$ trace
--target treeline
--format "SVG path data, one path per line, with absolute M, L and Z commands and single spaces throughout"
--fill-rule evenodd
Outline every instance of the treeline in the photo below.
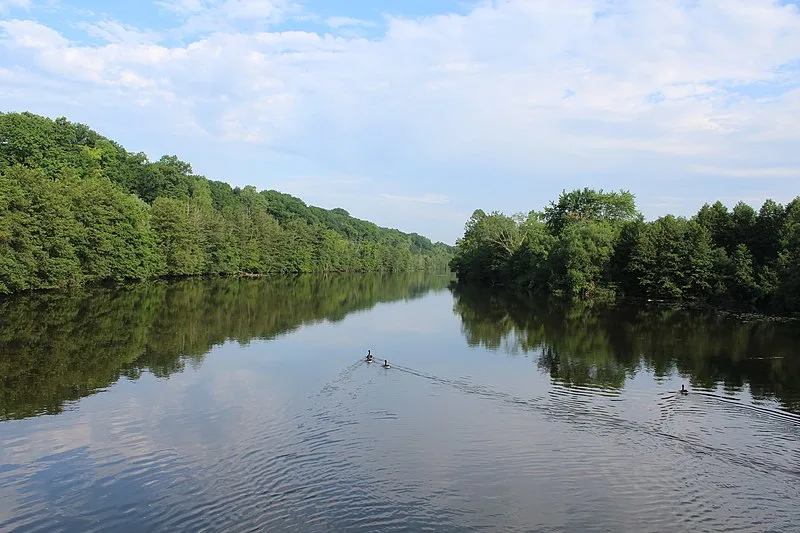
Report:
M 73 292 L 45 292 L 12 297 L 0 301 L 0 420 L 61 413 L 66 402 L 77 400 L 112 385 L 122 376 L 135 380 L 145 371 L 164 378 L 183 370 L 186 364 L 199 364 L 213 346 L 232 341 L 245 345 L 255 340 L 267 340 L 292 331 L 303 325 L 324 321 L 337 322 L 354 312 L 372 308 L 379 303 L 420 298 L 431 291 L 446 291 L 451 276 L 420 272 L 283 276 L 256 280 L 235 278 L 185 279 L 170 283 L 157 281 L 135 284 L 122 290 L 103 287 L 93 287 Z
M 542 210 L 513 216 L 476 210 L 466 225 L 464 237 L 458 240 L 451 266 L 461 282 L 522 288 L 535 292 L 583 298 L 638 297 L 679 302 L 690 300 L 727 308 L 781 314 L 800 313 L 800 197 L 784 206 L 768 199 L 758 211 L 740 201 L 731 211 L 720 202 L 703 206 L 695 216 L 687 218 L 668 215 L 647 223 L 636 209 L 634 197 L 629 191 L 608 192 L 583 189 L 565 193 Z
M 470 345 L 513 354 L 533 354 L 540 370 L 548 373 L 552 380 L 571 386 L 620 389 L 643 371 L 660 378 L 677 374 L 688 377 L 692 387 L 716 389 L 719 383 L 728 391 L 741 391 L 747 388 L 755 400 L 775 400 L 792 413 L 800 413 L 800 358 L 797 353 L 800 331 L 794 324 L 780 321 L 743 321 L 709 310 L 689 310 L 663 306 L 643 308 L 639 306 L 611 305 L 597 301 L 529 297 L 516 291 L 495 290 L 477 286 L 456 284 L 452 289 L 455 299 L 454 310 L 462 319 L 462 331 Z
M 138 280 L 162 276 L 247 273 L 256 274 L 278 274 L 332 271 L 404 271 L 420 269 L 446 269 L 453 248 L 415 234 L 408 234 L 351 217 L 343 208 L 329 210 L 308 206 L 300 199 L 274 191 L 258 191 L 252 186 L 241 188 L 193 174 L 191 166 L 172 155 L 151 163 L 143 153 L 134 154 L 82 124 L 74 124 L 63 118 L 53 120 L 28 113 L 0 114 L 0 294 L 29 289 L 69 287 L 100 280 Z

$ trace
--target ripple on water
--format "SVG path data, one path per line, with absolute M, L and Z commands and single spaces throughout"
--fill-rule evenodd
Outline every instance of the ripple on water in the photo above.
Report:
M 182 419 L 179 404 L 149 419 L 111 415 L 103 426 L 106 444 L 71 448 L 67 445 L 31 464 L 11 464 L 0 471 L 0 494 L 14 493 L 16 502 L 0 519 L 1 531 L 308 531 L 662 531 L 679 527 L 719 531 L 789 531 L 800 519 L 797 509 L 786 502 L 798 500 L 798 420 L 792 416 L 698 392 L 687 396 L 656 390 L 602 390 L 555 383 L 530 393 L 456 376 L 440 376 L 396 364 L 391 372 L 354 362 L 301 404 L 240 414 L 224 405 L 207 406 L 200 417 Z M 233 427 L 235 439 L 204 441 L 225 423 Z M 28 442 L 21 436 L 3 442 L 21 450 Z
M 736 524 L 737 519 L 746 525 L 752 514 L 751 506 L 736 494 L 742 486 L 725 483 L 725 471 L 736 478 L 779 474 L 777 487 L 772 487 L 767 497 L 758 499 L 776 506 L 775 523 L 787 526 L 798 513 L 786 512 L 784 488 L 794 495 L 798 493 L 790 487 L 797 482 L 797 471 L 791 464 L 797 456 L 797 425 L 790 415 L 787 426 L 781 427 L 768 416 L 763 425 L 750 419 L 750 409 L 735 410 L 722 416 L 703 400 L 671 393 L 653 394 L 641 393 L 632 398 L 614 398 L 615 401 L 651 402 L 654 407 L 647 409 L 653 416 L 652 421 L 626 418 L 626 411 L 592 389 L 556 385 L 550 390 L 549 403 L 520 400 L 483 386 L 476 386 L 453 380 L 454 387 L 470 395 L 503 401 L 511 405 L 535 410 L 554 423 L 567 423 L 568 427 L 559 431 L 599 435 L 619 441 L 619 449 L 630 455 L 632 450 L 639 450 L 641 457 L 635 473 L 612 474 L 625 456 L 616 457 L 600 446 L 589 451 L 582 445 L 572 458 L 567 447 L 557 448 L 558 465 L 565 470 L 575 469 L 575 485 L 569 488 L 571 493 L 582 493 L 587 480 L 600 478 L 605 490 L 634 501 L 632 516 L 650 516 L 650 522 L 667 527 L 675 512 L 666 512 L 677 501 L 682 514 L 688 520 L 699 524 L 712 521 Z M 724 503 L 713 503 L 720 488 L 728 491 L 727 495 L 743 511 L 734 518 L 723 512 Z M 725 443 L 726 427 L 749 428 L 748 432 L 740 431 L 734 443 Z M 527 468 L 518 456 L 518 470 L 535 475 L 538 467 Z M 616 467 L 607 474 L 602 473 L 606 459 Z M 666 519 L 658 523 L 659 509 Z M 655 456 L 657 467 L 648 467 Z M 673 496 L 665 500 L 665 493 Z M 781 412 L 777 418 L 785 418 Z

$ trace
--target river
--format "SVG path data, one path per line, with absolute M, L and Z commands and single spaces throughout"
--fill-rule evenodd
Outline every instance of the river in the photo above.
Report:
M 520 296 L 451 287 L 449 275 L 372 275 L 263 279 L 200 279 L 142 284 L 123 289 L 97 288 L 75 295 L 38 293 L 0 300 L 0 532 L 190 531 L 353 532 L 487 531 L 528 532 L 796 531 L 800 520 L 800 332 L 797 322 L 745 321 L 714 313 L 651 306 L 632 308 L 533 301 Z M 363 360 L 369 348 L 377 359 L 370 365 Z

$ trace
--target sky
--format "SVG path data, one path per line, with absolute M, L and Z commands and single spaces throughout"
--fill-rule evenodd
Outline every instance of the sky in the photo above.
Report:
M 171 153 L 190 163 L 196 173 L 237 185 L 284 191 L 324 208 L 344 207 L 351 215 L 453 244 L 474 209 L 512 213 L 541 209 L 565 190 L 587 187 L 634 192 L 639 209 L 649 220 L 668 213 L 690 217 L 705 202 L 720 200 L 731 207 L 740 199 L 758 208 L 767 197 L 785 204 L 800 193 L 800 8 L 797 2 L 760 0 L 140 0 L 127 2 L 90 0 L 0 0 L 0 111 L 25 111 L 82 122 L 134 152 L 144 152 L 153 160 Z

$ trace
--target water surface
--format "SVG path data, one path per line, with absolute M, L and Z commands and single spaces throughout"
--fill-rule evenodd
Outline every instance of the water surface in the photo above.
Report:
M 0 531 L 662 531 L 685 527 L 705 531 L 793 531 L 800 520 L 800 334 L 795 324 L 739 321 L 713 314 L 655 308 L 617 309 L 539 302 L 481 291 L 448 289 L 449 276 L 411 275 L 319 276 L 272 280 L 199 280 L 141 285 L 127 290 L 100 289 L 80 296 L 36 295 L 0 301 Z M 392 369 L 362 361 L 368 347 Z M 676 393 L 682 383 L 692 391 L 688 396 Z

